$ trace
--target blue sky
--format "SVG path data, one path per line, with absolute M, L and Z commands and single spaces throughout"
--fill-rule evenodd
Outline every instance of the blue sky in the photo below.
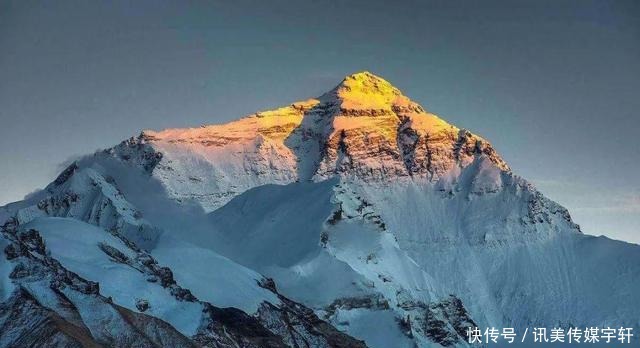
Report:
M 0 205 L 18 199 L 51 181 L 67 159 L 112 145 L 143 130 L 224 122 L 257 111 L 320 95 L 350 73 L 367 70 L 384 77 L 425 108 L 490 140 L 516 173 L 532 181 L 544 194 L 566 206 L 585 232 L 640 243 L 640 146 L 637 139 L 640 126 L 640 3 L 632 1 L 513 1 L 331 1 L 240 1 L 226 2 L 152 1 L 71 2 L 2 1 L 0 5 Z

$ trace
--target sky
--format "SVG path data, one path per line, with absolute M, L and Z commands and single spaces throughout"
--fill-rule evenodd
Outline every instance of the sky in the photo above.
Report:
M 111 146 L 144 130 L 218 123 L 322 94 L 350 73 L 368 70 L 390 81 L 410 98 L 447 121 L 489 139 L 515 172 L 535 184 L 545 195 L 567 207 L 585 233 L 640 243 L 640 1 L 541 0 L 537 1 L 165 1 L 0 1 L 0 205 L 19 199 L 52 181 L 68 159 Z

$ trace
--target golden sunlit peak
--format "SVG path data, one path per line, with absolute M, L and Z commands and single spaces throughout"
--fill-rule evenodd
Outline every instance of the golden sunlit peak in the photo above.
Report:
M 366 71 L 362 71 L 354 73 L 345 77 L 345 79 L 353 79 L 357 80 L 366 79 L 374 79 L 381 80 L 386 82 L 385 80 L 378 76 L 370 72 L 365 70 Z
M 406 99 L 398 89 L 382 78 L 367 71 L 363 71 L 346 76 L 340 84 L 329 93 L 338 99 L 342 107 L 346 109 L 390 109 L 392 105 L 402 102 Z
M 400 92 L 387 81 L 382 78 L 367 71 L 363 71 L 356 73 L 352 74 L 345 77 L 338 87 L 349 88 L 364 88 L 379 92 L 394 92 L 398 93 Z

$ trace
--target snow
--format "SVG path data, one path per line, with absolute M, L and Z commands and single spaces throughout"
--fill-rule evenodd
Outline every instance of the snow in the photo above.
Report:
M 63 182 L 52 182 L 44 191 L 49 195 L 26 201 L 22 204 L 9 205 L 6 209 L 13 211 L 20 224 L 25 224 L 37 218 L 48 216 L 58 216 L 78 219 L 101 227 L 106 230 L 115 231 L 132 241 L 139 247 L 146 249 L 152 247 L 158 236 L 159 232 L 143 219 L 138 217 L 139 212 L 125 198 L 113 182 L 111 175 L 105 173 L 106 169 L 102 168 L 102 163 L 95 161 L 90 163 L 85 167 L 78 168 Z M 131 173 L 124 176 L 136 176 Z M 119 174 L 112 171 L 113 175 Z
M 231 254 L 243 264 L 253 267 L 263 265 L 290 266 L 317 251 L 320 240 L 320 231 L 309 226 L 322 224 L 333 208 L 330 202 L 331 188 L 336 181 L 328 181 L 320 184 L 310 183 L 296 183 L 284 186 L 276 185 L 265 185 L 248 191 L 235 199 L 225 207 L 210 214 L 211 222 L 216 228 L 225 230 L 222 242 L 232 250 L 219 250 L 224 254 Z M 277 250 L 286 250 L 286 252 L 273 252 Z
M 114 307 L 107 305 L 98 298 L 90 296 L 82 296 L 81 294 L 67 288 L 61 291 L 75 306 L 83 321 L 93 337 L 98 341 L 109 342 L 112 337 L 121 338 L 125 338 L 127 333 L 133 332 L 130 324 L 123 320 L 118 312 Z
M 346 264 L 327 255 L 320 245 L 320 227 L 333 208 L 330 199 L 335 181 L 328 181 L 321 183 L 296 183 L 288 185 L 267 185 L 247 191 L 222 208 L 210 214 L 210 221 L 219 232 L 199 238 L 197 244 L 233 258 L 237 262 L 271 277 L 275 277 L 279 291 L 286 295 L 295 294 L 297 299 L 313 306 L 327 305 L 337 297 L 366 294 L 366 280 L 355 272 Z M 192 237 L 181 236 L 186 239 Z
M 314 309 L 321 310 L 339 298 L 362 297 L 373 294 L 372 283 L 366 278 L 354 271 L 349 264 L 338 260 L 325 252 L 318 252 L 314 257 L 310 257 L 287 268 L 270 265 L 266 265 L 261 268 L 263 273 L 275 279 L 279 291 L 289 297 L 301 302 Z
M 135 254 L 121 241 L 99 228 L 74 219 L 62 218 L 38 218 L 23 227 L 27 229 L 32 228 L 38 230 L 45 241 L 47 249 L 64 267 L 86 279 L 99 282 L 101 294 L 112 297 L 115 302 L 130 310 L 137 311 L 135 305 L 136 299 L 141 298 L 148 300 L 150 304 L 150 308 L 146 313 L 157 317 L 168 322 L 182 333 L 188 336 L 195 334 L 199 324 L 199 320 L 193 320 L 201 317 L 202 305 L 198 303 L 180 302 L 173 297 L 167 289 L 163 288 L 157 283 L 148 282 L 145 275 L 132 267 L 115 262 L 99 248 L 99 243 L 104 243 L 117 249 L 134 259 Z M 78 297 L 78 301 L 86 300 Z M 92 314 L 87 310 L 86 315 Z
M 382 321 L 385 316 L 405 317 L 408 312 L 399 306 L 408 301 L 434 302 L 453 294 L 461 298 L 474 321 L 480 325 L 525 327 L 536 324 L 556 325 L 568 322 L 578 325 L 590 325 L 594 317 L 607 324 L 637 326 L 638 299 L 631 294 L 640 287 L 637 267 L 631 266 L 640 256 L 637 246 L 583 236 L 561 213 L 554 203 L 545 201 L 543 210 L 548 215 L 549 223 L 528 223 L 522 217 L 528 217 L 530 200 L 537 199 L 535 191 L 520 179 L 496 170 L 494 163 L 481 156 L 476 161 L 456 173 L 456 179 L 447 193 L 426 182 L 408 182 L 382 186 L 356 181 L 335 181 L 264 186 L 246 191 L 222 208 L 210 214 L 217 230 L 223 237 L 203 246 L 219 250 L 232 259 L 274 278 L 283 294 L 315 308 L 321 315 L 332 300 L 381 294 L 392 306 L 388 312 L 367 309 L 367 317 Z M 377 344 L 379 331 L 348 328 L 348 332 L 372 345 Z M 343 211 L 341 220 L 332 224 L 326 222 L 338 205 Z M 373 214 L 379 214 L 387 226 L 384 230 L 369 220 Z M 328 240 L 324 249 L 317 239 L 326 232 Z M 618 247 L 626 252 L 618 258 L 610 255 Z M 340 312 L 329 319 L 335 324 L 340 321 Z M 371 207 L 361 208 L 362 199 L 372 203 Z M 593 249 L 598 250 L 603 260 L 596 259 Z M 584 260 L 588 260 L 589 268 L 583 268 Z M 617 269 L 618 275 L 612 275 L 611 269 Z
M 640 256 L 640 248 L 626 243 L 598 240 L 582 235 L 570 223 L 551 213 L 550 223 L 527 225 L 515 216 L 526 216 L 531 192 L 522 190 L 521 186 L 514 184 L 498 192 L 476 196 L 470 201 L 463 191 L 445 199 L 428 187 L 413 186 L 409 187 L 377 190 L 368 187 L 368 198 L 375 202 L 390 230 L 394 232 L 400 246 L 421 268 L 436 280 L 434 286 L 460 297 L 476 322 L 488 325 L 514 325 L 520 327 L 536 322 L 588 324 L 597 317 L 599 321 L 617 321 L 619 325 L 637 325 L 637 310 L 628 308 L 640 308 L 640 300 L 630 294 L 640 286 L 640 281 L 632 265 Z M 590 248 L 598 248 L 603 259 L 597 259 Z M 624 252 L 624 256 L 616 256 L 620 252 Z
M 564 208 L 543 197 L 528 182 L 514 175 L 485 139 L 451 125 L 412 102 L 386 81 L 365 71 L 349 77 L 323 96 L 221 125 L 143 133 L 140 137 L 106 152 L 119 166 L 102 162 L 100 156 L 83 161 L 73 178 L 59 187 L 53 185 L 24 202 L 5 207 L 0 214 L 4 218 L 16 212 L 21 223 L 40 230 L 50 252 L 69 269 L 100 284 L 101 292 L 134 311 L 137 297 L 150 301 L 148 313 L 167 321 L 189 336 L 196 331 L 202 309 L 199 304 L 178 302 L 162 286 L 148 282 L 140 271 L 111 260 L 97 245 L 105 242 L 134 258 L 133 251 L 105 230 L 126 224 L 127 237 L 139 237 L 138 228 L 149 234 L 138 240 L 163 265 L 171 268 L 178 283 L 200 299 L 221 307 L 232 306 L 253 314 L 262 302 L 280 303 L 274 293 L 257 286 L 263 275 L 274 278 L 279 292 L 314 309 L 318 315 L 373 347 L 432 346 L 415 323 L 413 340 L 403 334 L 397 320 L 424 315 L 424 307 L 455 294 L 478 325 L 521 328 L 535 325 L 624 326 L 640 329 L 638 310 L 640 306 L 640 246 L 582 235 Z M 80 201 L 58 218 L 48 218 L 36 205 L 44 197 L 67 192 L 80 193 Z M 12 288 L 9 262 L 0 263 L 0 298 L 5 298 Z M 81 315 L 91 321 L 95 304 L 90 298 L 72 298 L 81 307 Z M 144 162 L 153 150 L 161 155 L 151 168 Z M 146 219 L 136 216 L 139 208 Z M 91 332 L 103 330 L 96 324 Z M 105 179 L 113 175 L 116 183 Z
M 153 178 L 159 180 L 170 196 L 180 202 L 197 202 L 207 212 L 220 208 L 234 197 L 251 188 L 267 184 L 283 185 L 298 181 L 316 180 L 320 181 L 333 177 L 336 171 L 378 181 L 393 181 L 411 175 L 435 181 L 458 164 L 465 166 L 471 163 L 477 143 L 482 144 L 477 150 L 492 153 L 490 160 L 498 164 L 501 170 L 509 169 L 482 138 L 451 125 L 410 100 L 384 79 L 367 72 L 362 72 L 347 77 L 334 89 L 318 98 L 294 103 L 289 106 L 257 113 L 226 124 L 183 129 L 169 129 L 162 131 L 144 131 L 139 140 L 141 145 L 162 154 L 161 159 L 152 172 Z M 410 144 L 399 141 L 401 132 L 408 132 L 421 137 L 418 143 Z M 131 149 L 119 145 L 114 152 L 131 162 Z M 346 149 L 347 153 L 339 152 L 340 145 Z
M 428 302 L 432 297 L 434 280 L 424 272 L 400 249 L 391 234 L 385 233 L 361 220 L 341 222 L 331 227 L 326 248 L 321 247 L 320 236 L 322 231 L 328 228 L 325 222 L 335 208 L 335 199 L 341 199 L 345 214 L 356 214 L 347 205 L 358 205 L 354 202 L 347 203 L 347 197 L 335 196 L 337 180 L 330 180 L 318 183 L 296 183 L 283 186 L 268 185 L 250 190 L 233 199 L 230 203 L 209 215 L 222 237 L 198 244 L 225 253 L 237 261 L 275 279 L 280 291 L 285 295 L 313 307 L 321 314 L 326 313 L 325 308 L 337 299 L 360 298 L 381 294 L 393 305 L 397 304 L 398 293 Z M 382 318 L 404 317 L 403 312 L 372 310 L 365 316 L 374 320 L 378 314 Z M 356 336 L 370 343 L 379 341 L 378 332 L 366 331 L 363 326 Z M 339 317 L 330 317 L 331 322 L 336 323 Z M 394 320 L 393 328 L 399 326 Z
M 332 322 L 338 328 L 355 337 L 366 337 L 367 346 L 373 348 L 386 348 L 390 347 L 405 348 L 411 348 L 415 347 L 414 343 L 400 331 L 397 321 L 396 315 L 391 310 L 383 311 L 373 311 L 365 309 L 354 309 L 347 311 L 339 310 Z
M 154 147 L 165 155 L 152 175 L 164 184 L 167 190 L 174 198 L 185 201 L 194 200 L 202 204 L 203 209 L 210 211 L 223 205 L 232 197 L 252 187 L 270 183 L 290 183 L 297 179 L 295 155 L 285 145 L 266 138 L 258 138 L 251 141 L 239 143 L 232 143 L 219 147 L 200 144 L 188 144 L 164 142 L 154 142 Z M 246 175 L 254 172 L 256 175 Z
M 189 289 L 198 298 L 219 307 L 236 307 L 252 315 L 257 311 L 260 304 L 266 301 L 276 305 L 281 302 L 274 293 L 258 286 L 258 282 L 263 278 L 260 274 L 250 270 L 208 249 L 198 247 L 165 235 L 160 240 L 156 248 L 152 250 L 152 254 L 160 264 L 170 267 L 174 273 L 174 277 L 179 284 Z
M 365 71 L 346 76 L 342 82 L 331 91 L 324 95 L 319 99 L 336 98 L 344 109 L 375 110 L 384 109 L 391 110 L 391 105 L 398 104 L 407 104 L 409 101 L 399 90 L 383 79 Z
M 25 288 L 38 302 L 41 305 L 52 310 L 53 311 L 69 322 L 81 327 L 85 326 L 82 319 L 74 309 L 62 303 L 55 292 L 51 291 L 50 284 L 46 281 L 38 281 L 36 282 L 30 282 L 22 283 L 21 287 Z
M 398 246 L 393 236 L 389 233 L 377 231 L 360 222 L 341 223 L 330 234 L 329 252 L 337 258 L 349 265 L 357 272 L 371 281 L 377 290 L 381 292 L 392 304 L 397 304 L 398 300 L 397 294 L 401 292 L 409 294 L 413 297 L 428 303 L 434 297 L 435 291 L 432 285 L 436 282 L 425 272 L 404 252 Z

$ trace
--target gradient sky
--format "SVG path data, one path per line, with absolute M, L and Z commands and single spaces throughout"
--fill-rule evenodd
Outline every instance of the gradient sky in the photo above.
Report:
M 0 204 L 21 199 L 26 194 L 49 183 L 69 158 L 110 146 L 143 130 L 216 123 L 231 120 L 243 115 L 319 95 L 332 87 L 348 74 L 366 69 L 387 79 L 414 100 L 446 120 L 488 138 L 517 173 L 533 182 L 544 194 L 566 206 L 585 232 L 640 243 L 640 1 L 354 1 L 234 1 L 227 2 L 149 1 L 0 1 Z

